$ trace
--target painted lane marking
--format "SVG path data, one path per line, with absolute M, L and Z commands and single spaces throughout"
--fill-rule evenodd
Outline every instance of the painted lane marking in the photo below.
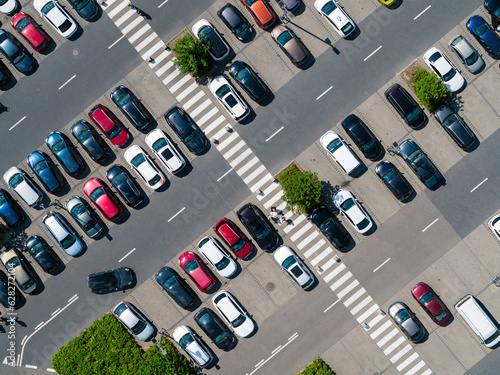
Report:
M 185 210 L 185 207 L 184 207 L 180 210 L 167 221 L 168 222 L 172 221 L 173 219 Z
M 383 47 L 381 46 L 379 46 L 379 47 L 364 59 L 364 61 L 366 61 L 371 57 Z
M 319 96 L 315 99 L 318 100 L 327 93 L 334 87 L 332 86 L 331 86 Z
M 37 366 L 31 365 L 25 365 L 26 368 L 35 369 L 37 369 Z
M 268 138 L 264 141 L 267 142 L 272 138 L 278 133 L 282 130 L 283 130 L 284 126 L 283 126 L 279 129 Z
M 217 183 L 218 182 L 231 172 L 233 171 L 233 168 L 230 168 L 229 170 L 220 177 L 217 179 Z
M 293 340 L 297 335 L 298 337 L 298 333 L 297 332 L 293 334 L 288 340 L 288 341 Z
M 54 311 L 51 315 L 52 316 L 57 313 L 60 309 L 59 307 L 58 309 Z
M 78 296 L 76 293 L 75 295 L 71 297 L 68 301 L 68 303 L 70 303 L 77 298 L 78 298 Z
M 430 8 L 431 8 L 431 5 L 430 5 L 426 8 L 415 17 L 414 20 L 416 20 L 418 18 L 425 12 Z
M 424 232 L 429 228 L 435 223 L 439 220 L 438 218 L 436 219 L 430 224 L 421 231 Z
M 11 127 L 9 128 L 9 132 L 10 131 L 16 127 L 19 123 L 26 119 L 26 116 L 25 116 L 22 118 Z
M 276 349 L 271 352 L 273 354 L 283 346 L 279 345 Z
M 389 261 L 390 261 L 391 258 L 389 258 L 386 260 L 380 265 L 375 269 L 372 271 L 375 272 L 379 269 Z
M 340 297 L 338 300 L 331 305 L 326 309 L 324 310 L 324 314 L 325 313 L 339 302 L 340 302 Z
M 256 368 L 260 366 L 265 360 L 266 359 L 262 359 L 260 362 L 255 365 Z
M 70 82 L 76 77 L 76 74 L 75 74 L 62 85 L 59 87 L 59 91 L 60 90 Z
M 119 263 L 123 261 L 126 257 L 136 250 L 136 248 L 133 249 L 124 256 L 118 261 Z
M 119 38 L 113 43 L 107 48 L 110 49 L 122 39 L 126 36 L 124 35 L 123 35 Z
M 257 371 L 266 363 L 270 360 L 288 345 L 295 340 L 298 336 L 298 334 L 296 333 L 290 337 L 287 343 L 277 350 L 267 359 L 264 362 L 260 361 L 262 362 L 260 366 L 254 370 L 249 374 L 247 372 L 247 375 L 252 375 Z
M 168 2 L 168 0 L 166 0 L 157 7 L 159 8 L 161 7 Z
M 36 330 L 45 323 L 44 322 L 43 320 L 42 322 L 38 324 L 35 328 L 35 330 Z
M 470 193 L 474 192 L 475 190 L 488 180 L 488 178 L 486 178 L 482 181 L 471 190 Z

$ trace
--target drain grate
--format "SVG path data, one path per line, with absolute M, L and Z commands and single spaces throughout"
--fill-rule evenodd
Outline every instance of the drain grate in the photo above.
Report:
M 274 291 L 275 289 L 275 284 L 272 282 L 268 282 L 266 285 L 266 289 L 269 291 Z

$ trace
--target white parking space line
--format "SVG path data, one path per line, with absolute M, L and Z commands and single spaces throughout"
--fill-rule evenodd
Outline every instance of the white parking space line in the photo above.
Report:
M 47 368 L 47 371 L 50 372 L 55 372 L 53 373 L 57 372 L 55 370 L 51 368 Z
M 436 219 L 430 224 L 421 231 L 424 232 L 428 229 L 435 223 L 439 220 L 438 218 Z
M 185 210 L 185 207 L 184 207 L 180 210 L 169 219 L 168 220 L 167 222 L 170 222 L 171 221 L 177 216 Z
M 364 61 L 366 61 L 371 57 L 383 47 L 381 46 L 379 46 L 379 47 L 364 59 Z
M 20 123 L 25 119 L 26 119 L 26 116 L 25 116 L 22 118 L 12 126 L 9 128 L 9 132 L 10 131 L 13 129 Z
M 289 338 L 287 343 L 282 346 L 275 349 L 274 353 L 267 359 L 258 363 L 261 365 L 258 367 L 249 374 L 247 372 L 247 375 L 252 375 L 257 371 L 266 363 L 270 360 L 288 345 L 295 340 L 298 336 L 298 334 L 296 333 Z
M 416 20 L 418 18 L 425 12 L 430 8 L 431 8 L 431 5 L 430 5 L 426 8 L 415 17 L 414 16 L 414 20 Z
M 220 177 L 217 179 L 217 183 L 218 182 L 222 179 L 232 171 L 233 171 L 233 168 L 230 169 L 226 172 Z
M 340 299 L 339 299 L 331 305 L 326 309 L 324 310 L 324 314 L 325 313 L 339 302 L 340 302 Z
M 391 258 L 389 258 L 386 260 L 380 265 L 375 269 L 373 271 L 374 273 L 389 261 L 390 261 Z
M 113 43 L 109 46 L 108 45 L 108 49 L 110 49 L 115 45 L 122 39 L 126 36 L 124 35 L 119 38 Z
M 332 86 L 331 86 L 326 90 L 321 94 L 321 95 L 316 98 L 316 100 L 318 100 L 327 93 L 334 87 Z
M 137 249 L 135 248 L 133 249 L 118 261 L 119 263 L 123 260 L 129 255 Z
M 488 178 L 486 178 L 482 181 L 471 190 L 470 193 L 474 192 L 475 190 L 488 180 Z
M 285 127 L 283 126 L 279 129 L 268 138 L 264 141 L 267 142 L 271 139 Z
M 60 90 L 70 82 L 76 77 L 76 74 L 75 74 L 62 85 L 59 87 L 59 91 Z
M 35 369 L 37 369 L 37 366 L 31 365 L 25 365 L 26 368 Z

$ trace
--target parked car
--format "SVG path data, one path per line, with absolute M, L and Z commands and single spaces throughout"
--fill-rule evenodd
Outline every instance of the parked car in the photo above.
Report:
M 209 46 L 208 52 L 212 58 L 216 61 L 221 61 L 225 59 L 230 53 L 230 49 L 228 45 L 221 36 L 217 30 L 210 22 L 205 19 L 201 19 L 193 25 L 192 30 L 193 34 L 205 44 Z
M 211 351 L 196 333 L 189 327 L 184 325 L 179 325 L 172 333 L 173 338 L 196 364 L 201 367 L 207 367 L 211 363 L 213 359 L 213 355 Z
M 228 291 L 222 290 L 215 295 L 212 299 L 213 304 L 218 313 L 222 316 L 225 321 L 233 330 L 236 335 L 245 338 L 252 334 L 255 330 L 256 326 L 252 319 L 244 309 Z
M 28 75 L 32 73 L 36 68 L 36 61 L 28 52 L 20 42 L 12 35 L 6 31 L 0 29 L 0 51 L 5 57 L 9 63 L 13 64 L 16 69 L 23 74 Z
M 458 146 L 464 150 L 468 149 L 476 143 L 477 138 L 468 126 L 463 120 L 450 106 L 445 104 L 439 107 L 434 113 L 436 119 L 455 142 Z
M 26 264 L 23 258 L 20 257 L 18 253 L 14 248 L 10 248 L 0 253 L 0 260 L 10 274 L 15 275 L 14 279 L 21 290 L 25 293 L 30 293 L 34 291 L 37 287 L 37 283 L 35 277 L 30 268 Z
M 270 28 L 277 22 L 278 18 L 273 10 L 270 5 L 266 1 L 262 0 L 240 0 L 243 6 L 247 9 L 254 19 L 258 26 L 264 30 L 266 30 Z
M 124 327 L 138 339 L 142 341 L 149 341 L 152 337 L 154 333 L 154 328 L 147 320 L 142 313 L 141 313 L 135 308 L 127 302 L 121 301 L 112 311 L 113 314 Z
M 200 155 L 204 152 L 208 145 L 207 139 L 193 120 L 182 108 L 175 106 L 167 111 L 164 115 L 165 120 L 174 132 L 191 152 L 196 155 Z
M 389 7 L 396 3 L 398 1 L 396 0 L 379 0 L 379 2 L 387 7 Z
M 43 238 L 35 235 L 28 238 L 25 243 L 25 248 L 39 265 L 43 270 L 45 272 L 51 274 L 58 268 L 59 264 L 58 258 L 54 252 Z
M 95 0 L 68 0 L 71 5 L 81 17 L 87 21 L 91 21 L 98 15 L 99 11 L 99 7 Z
M 103 224 L 101 220 L 87 205 L 79 196 L 73 196 L 67 200 L 65 206 L 67 211 L 68 211 L 79 226 L 90 238 L 94 238 L 100 235 L 104 228 Z
M 49 134 L 46 139 L 46 143 L 49 148 L 68 175 L 73 177 L 81 173 L 85 167 L 83 160 L 69 140 L 65 135 L 57 131 Z
M 13 15 L 18 8 L 19 4 L 17 0 L 4 0 L 0 1 L 0 12 L 10 16 Z
M 17 205 L 14 201 L 6 191 L 0 188 L 0 216 L 8 227 L 13 228 L 21 224 L 24 220 L 24 216 L 23 212 L 19 209 Z
M 490 26 L 480 15 L 476 15 L 468 19 L 467 26 L 468 30 L 476 39 L 483 47 L 490 56 L 494 58 L 500 56 L 500 38 L 496 35 L 494 30 Z
M 278 246 L 280 239 L 268 219 L 262 213 L 259 208 L 250 203 L 247 203 L 238 210 L 237 215 L 239 220 L 248 231 L 257 243 L 261 249 L 267 252 L 271 252 Z
M 348 220 L 355 230 L 362 234 L 367 232 L 373 227 L 373 223 L 370 217 L 357 200 L 348 190 L 341 189 L 336 192 L 333 196 L 333 201 L 335 205 L 340 211 L 342 215 Z
M 177 149 L 168 138 L 163 131 L 159 129 L 155 129 L 147 135 L 145 139 L 146 143 L 154 153 L 155 155 L 161 162 L 168 172 L 172 174 L 176 174 L 182 170 L 186 164 L 186 162 Z
M 4 173 L 3 178 L 5 182 L 28 206 L 33 207 L 40 204 L 44 197 L 43 193 L 35 186 L 30 177 L 17 167 L 11 167 Z
M 11 286 L 8 278 L 4 272 L 0 271 L 0 303 L 7 309 L 14 309 L 18 304 L 22 297 L 20 291 L 19 293 L 19 289 Z M 10 289 L 10 294 L 9 292 Z
M 206 236 L 198 242 L 197 248 L 200 253 L 207 263 L 209 263 L 214 270 L 221 276 L 224 277 L 229 278 L 234 275 L 238 268 L 236 263 L 229 254 L 212 236 Z
M 434 322 L 439 325 L 442 325 L 448 321 L 451 315 L 448 309 L 441 300 L 432 289 L 430 286 L 425 283 L 421 282 L 412 287 L 412 295 L 415 299 Z
M 361 167 L 361 163 L 359 159 L 353 152 L 349 146 L 347 145 L 339 135 L 332 131 L 328 131 L 319 139 L 321 144 L 337 164 L 346 174 L 350 175 L 355 173 Z
M 377 175 L 382 181 L 385 185 L 394 195 L 399 201 L 403 201 L 409 198 L 413 194 L 414 190 L 410 184 L 397 168 L 391 163 L 387 161 L 382 161 L 376 166 L 375 170 Z
M 90 274 L 87 278 L 87 286 L 92 293 L 103 294 L 131 288 L 133 285 L 135 278 L 133 271 L 127 267 L 121 267 L 119 268 Z
M 484 0 L 484 7 L 491 16 L 496 18 L 497 21 L 500 22 L 500 2 L 497 0 Z
M 118 86 L 111 92 L 110 96 L 112 100 L 138 131 L 143 131 L 152 124 L 153 120 L 148 111 L 137 97 L 127 88 L 123 86 Z
M 129 139 L 129 134 L 119 120 L 105 107 L 99 104 L 92 108 L 88 114 L 89 117 L 92 121 L 105 135 L 113 144 L 119 147 L 123 147 Z
M 93 129 L 86 121 L 80 120 L 74 124 L 71 128 L 71 132 L 76 139 L 91 158 L 94 162 L 99 163 L 105 163 L 109 158 L 111 153 L 108 146 L 106 144 L 95 132 Z
M 477 73 L 484 65 L 484 61 L 477 52 L 462 35 L 456 35 L 451 39 L 449 43 L 449 47 L 471 73 Z
M 325 206 L 321 206 L 314 209 L 310 216 L 312 221 L 321 231 L 329 241 L 336 249 L 340 251 L 346 248 L 351 243 L 351 239 L 349 235 L 345 229 L 342 225 L 330 212 Z
M 68 38 L 72 36 L 77 30 L 78 26 L 74 20 L 63 8 L 56 0 L 34 0 L 33 5 L 35 9 L 39 12 L 40 16 L 46 20 L 61 36 Z
M 130 166 L 144 182 L 148 187 L 154 190 L 158 190 L 166 181 L 165 177 L 161 171 L 156 166 L 150 158 L 139 145 L 134 145 L 125 150 L 124 157 Z
M 127 205 L 131 207 L 136 207 L 141 204 L 144 200 L 144 195 L 139 187 L 135 181 L 130 175 L 126 169 L 119 165 L 114 165 L 106 171 L 106 175 L 108 180 L 115 188 L 124 200 Z
M 219 349 L 224 350 L 230 350 L 233 346 L 235 342 L 235 337 L 223 321 L 213 311 L 208 308 L 204 307 L 198 311 L 194 317 L 194 319 L 203 331 L 212 341 Z
M 23 12 L 19 12 L 12 18 L 11 23 L 12 27 L 16 29 L 19 34 L 37 51 L 39 52 L 46 48 L 50 44 L 51 40 L 48 36 L 34 20 L 30 16 Z
M 281 24 L 274 27 L 271 33 L 273 39 L 296 67 L 300 67 L 306 64 L 309 60 L 311 56 L 309 51 L 298 37 L 294 34 L 292 30 Z
M 51 160 L 43 153 L 39 151 L 33 151 L 27 158 L 27 163 L 28 165 L 47 191 L 52 194 L 56 193 L 60 191 L 64 185 L 64 182 L 59 172 L 55 168 Z
M 228 113 L 235 121 L 240 121 L 247 117 L 250 112 L 250 108 L 234 89 L 227 79 L 223 76 L 217 76 L 210 82 L 209 87 L 210 90 L 215 97 Z
M 432 47 L 423 55 L 423 59 L 427 66 L 439 77 L 440 77 L 444 85 L 448 88 L 450 92 L 455 92 L 460 90 L 465 84 L 465 80 L 462 75 L 458 72 L 454 66 L 440 50 L 434 47 Z
M 270 91 L 266 84 L 262 80 L 253 70 L 249 65 L 241 61 L 236 61 L 231 64 L 229 71 L 231 76 L 239 85 L 250 97 L 253 100 L 257 103 L 261 103 L 266 100 L 270 93 Z
M 336 0 L 316 0 L 314 4 L 315 7 L 322 17 L 326 19 L 333 28 L 342 38 L 346 38 L 348 36 L 353 33 L 356 28 L 355 24 L 352 20 L 347 14 Z
M 0 87 L 2 87 L 8 83 L 12 77 L 12 75 L 5 65 L 1 60 L 0 62 Z
M 253 249 L 252 245 L 245 235 L 235 226 L 233 222 L 226 218 L 223 218 L 218 222 L 214 225 L 213 229 L 219 237 L 231 250 L 238 258 L 245 259 L 249 257 L 252 253 Z
M 89 198 L 92 201 L 105 217 L 108 221 L 114 221 L 118 219 L 123 213 L 123 209 L 119 203 L 113 195 L 107 186 L 99 179 L 95 178 L 90 178 L 84 185 L 84 192 Z
M 415 343 L 419 342 L 424 337 L 426 332 L 424 326 L 420 322 L 412 311 L 402 302 L 395 302 L 389 307 L 388 311 L 389 315 L 393 320 L 401 331 L 405 334 L 409 340 Z
M 64 252 L 71 256 L 76 256 L 80 254 L 84 247 L 82 242 L 63 216 L 55 212 L 51 211 L 43 217 L 42 222 L 45 228 Z
M 301 0 L 276 0 L 277 3 L 285 9 L 290 12 L 292 12 L 296 10 L 300 5 L 301 4 Z M 279 4 L 281 3 L 282 5 Z
M 302 289 L 306 290 L 314 283 L 315 279 L 311 272 L 300 258 L 289 247 L 285 246 L 280 246 L 274 253 L 274 259 L 282 269 L 291 279 L 294 283 Z
M 344 119 L 341 124 L 344 129 L 360 150 L 366 158 L 373 161 L 380 157 L 383 151 L 383 149 L 379 141 L 365 123 L 360 118 L 353 114 L 351 114 Z
M 224 23 L 238 39 L 243 42 L 247 41 L 252 36 L 253 32 L 252 28 L 244 16 L 240 12 L 236 7 L 229 3 L 226 3 L 217 13 L 219 17 Z
M 169 267 L 163 267 L 156 273 L 155 278 L 158 283 L 172 299 L 174 302 L 182 308 L 188 310 L 193 308 L 197 303 L 198 299 L 196 293 L 191 288 L 178 274 L 175 270 Z
M 385 96 L 386 98 L 396 110 L 403 119 L 411 128 L 416 129 L 423 125 L 427 118 L 423 110 L 406 90 L 398 84 L 394 84 L 385 91 Z
M 179 257 L 179 265 L 196 285 L 200 291 L 205 292 L 205 293 L 211 290 L 216 284 L 216 280 L 197 255 L 191 252 L 187 251 Z
M 500 242 L 500 214 L 497 214 L 491 218 L 488 223 L 488 226 L 493 233 Z

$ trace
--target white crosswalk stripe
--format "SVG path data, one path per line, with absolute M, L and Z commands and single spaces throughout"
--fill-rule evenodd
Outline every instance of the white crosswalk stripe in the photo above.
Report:
M 374 332 L 369 336 L 373 339 L 375 339 L 376 338 L 389 327 L 393 326 L 393 325 L 390 320 L 386 320 L 386 322 Z M 410 348 L 412 347 L 409 344 Z
M 367 292 L 365 290 L 364 288 L 360 288 L 360 289 L 344 302 L 344 306 L 347 307 L 351 305 L 354 302 L 360 297 Z
M 411 363 L 416 360 L 419 356 L 417 353 L 413 353 L 413 354 L 399 365 L 395 368 L 400 372 L 405 368 Z
M 412 345 L 408 344 L 407 345 L 392 357 L 390 359 L 392 363 L 394 363 L 398 361 L 401 358 L 409 351 L 411 350 L 411 346 Z
M 310 249 L 304 252 L 304 257 L 307 258 L 308 258 L 316 252 L 327 243 L 325 241 L 324 239 L 321 239 L 313 245 Z

